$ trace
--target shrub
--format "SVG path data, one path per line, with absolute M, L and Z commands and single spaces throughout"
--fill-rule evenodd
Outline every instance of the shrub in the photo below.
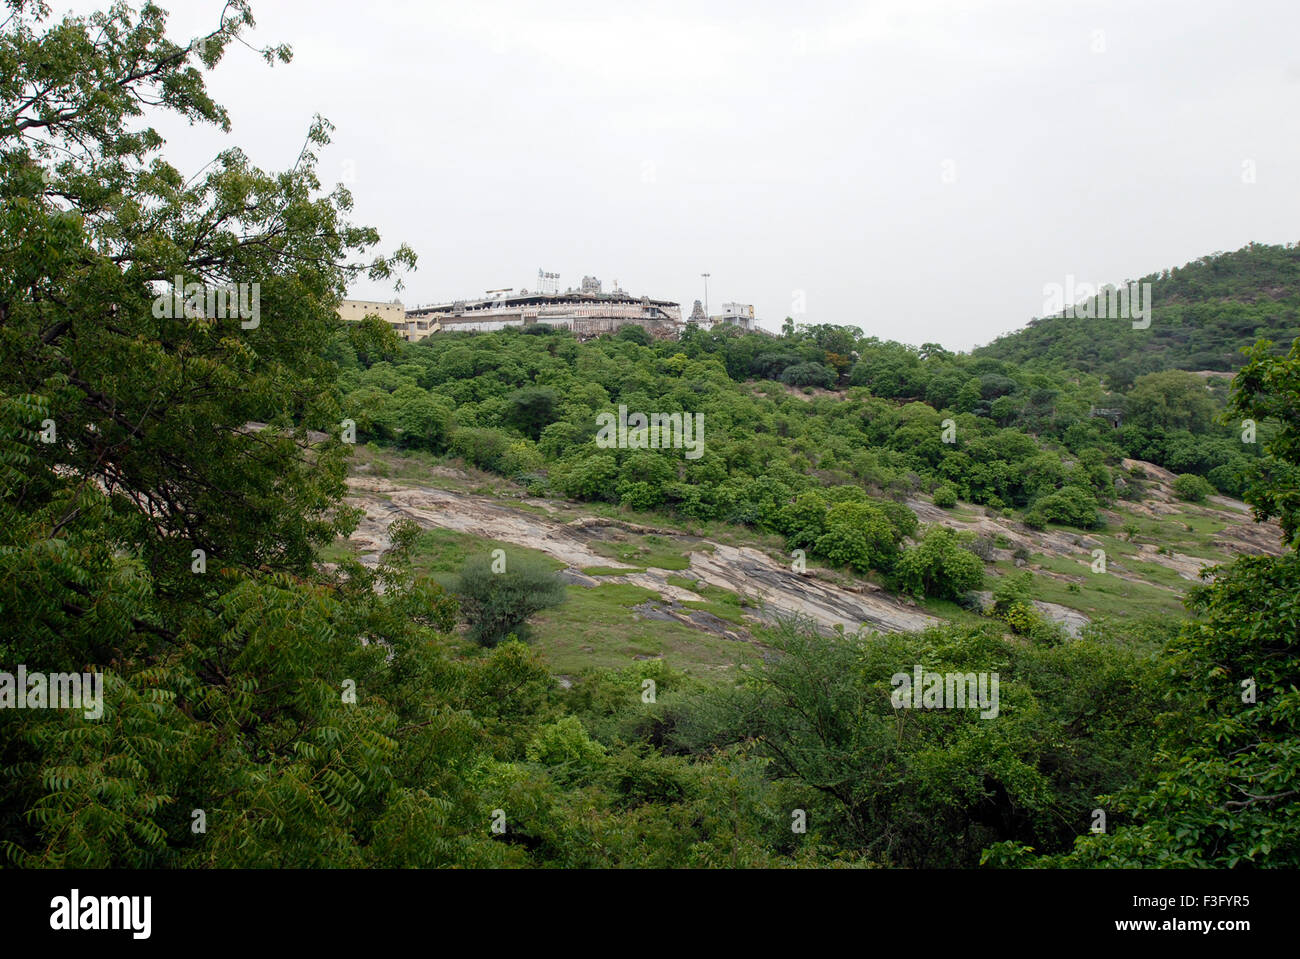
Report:
M 896 533 L 884 512 L 874 505 L 860 502 L 846 502 L 831 507 L 826 514 L 825 533 L 817 539 L 815 546 L 817 552 L 834 564 L 851 567 L 860 573 L 866 573 L 872 569 L 889 570 L 892 566 L 897 554 Z
M 961 543 L 965 548 L 984 562 L 993 562 L 995 551 L 995 543 L 993 537 L 982 535 Z
M 560 604 L 565 598 L 565 585 L 551 568 L 541 560 L 528 556 L 506 556 L 504 570 L 493 572 L 493 560 L 480 554 L 467 560 L 460 573 L 453 591 L 460 601 L 461 609 L 469 625 L 471 638 L 485 647 L 493 647 L 512 633 L 521 640 L 527 638 L 526 619 L 540 610 Z
M 794 386 L 815 386 L 828 389 L 834 385 L 837 379 L 834 372 L 822 364 L 813 362 L 797 364 L 786 369 L 780 374 L 780 380 L 784 383 Z
M 825 531 L 825 524 L 828 507 L 825 499 L 818 492 L 808 492 L 800 495 L 795 502 L 784 507 L 778 517 L 778 528 L 785 534 L 788 547 L 792 549 L 801 548 L 807 549 L 812 548 Z
M 936 526 L 929 529 L 918 545 L 903 552 L 895 567 L 895 579 L 900 588 L 919 597 L 925 595 L 953 599 L 968 591 L 980 588 L 983 584 L 983 565 L 977 556 L 960 546 L 954 533 L 946 528 Z
M 1048 522 L 1056 522 L 1084 528 L 1092 528 L 1099 525 L 1098 503 L 1095 496 L 1089 491 L 1077 486 L 1068 486 L 1056 492 L 1041 498 L 1029 513 L 1036 521 L 1041 519 L 1043 525 L 1035 525 L 1026 517 L 1026 524 L 1036 529 L 1041 529 Z
M 467 428 L 456 429 L 452 435 L 450 447 L 452 452 L 474 466 L 487 471 L 500 472 L 503 465 L 503 458 L 511 443 L 512 438 L 496 430 L 481 428 Z
M 530 496 L 541 497 L 549 494 L 549 479 L 544 473 L 536 472 L 525 472 L 515 476 L 515 481 L 523 485 Z
M 578 717 L 569 715 L 540 728 L 525 748 L 525 757 L 528 761 L 551 767 L 551 773 L 563 781 L 590 775 L 602 765 L 606 755 L 605 747 L 592 739 Z
M 1204 501 L 1206 497 L 1214 494 L 1216 490 L 1205 478 L 1194 474 L 1182 474 L 1177 477 L 1172 486 L 1175 495 L 1184 500 L 1198 503 Z
M 894 499 L 901 500 L 916 492 L 920 485 L 920 477 L 914 472 L 908 471 L 892 476 L 884 486 L 884 493 Z
M 1015 602 L 1004 611 L 1001 617 L 1008 625 L 1013 633 L 1017 635 L 1029 635 L 1042 621 L 1036 610 L 1029 602 Z
M 993 603 L 991 612 L 996 616 L 1003 618 L 1010 609 L 1017 604 L 1029 604 L 1032 585 L 1032 574 L 1028 572 L 1005 575 L 993 587 Z
M 626 508 L 638 511 L 650 511 L 663 503 L 666 495 L 664 487 L 640 481 L 621 484 L 618 488 L 618 492 L 620 504 Z
M 1140 501 L 1144 499 L 1146 484 L 1133 479 L 1126 480 L 1117 476 L 1115 482 L 1115 488 L 1119 498 L 1128 501 Z
M 882 500 L 873 502 L 887 517 L 896 534 L 896 539 L 913 536 L 917 531 L 919 524 L 919 520 L 915 512 L 905 505 L 896 501 Z
M 651 343 L 651 338 L 649 334 L 643 327 L 636 325 L 629 325 L 621 328 L 615 335 L 616 339 L 635 343 L 642 346 L 649 346 Z
M 801 358 L 797 354 L 765 352 L 755 357 L 750 366 L 751 374 L 760 379 L 775 379 L 780 376 L 782 371 L 801 362 Z
M 548 387 L 526 387 L 510 393 L 506 398 L 505 422 L 534 441 L 539 439 L 543 430 L 557 418 L 557 411 L 560 401 L 560 396 L 555 390 Z
M 514 477 L 542 472 L 545 467 L 545 458 L 535 446 L 527 441 L 520 440 L 512 443 L 502 452 L 499 458 L 500 471 L 507 476 Z
M 614 491 L 614 482 L 619 470 L 614 457 L 608 454 L 592 454 L 568 465 L 553 477 L 553 484 L 565 495 L 574 499 L 601 499 L 609 497 Z
M 402 446 L 441 452 L 445 447 L 454 427 L 451 408 L 429 393 L 405 400 L 397 406 L 394 418 Z
M 832 505 L 849 502 L 871 502 L 871 498 L 865 489 L 859 486 L 849 485 L 841 485 L 827 488 L 823 495 L 827 503 Z
M 676 464 L 668 456 L 656 451 L 642 450 L 634 450 L 627 455 L 620 465 L 619 478 L 619 485 L 643 482 L 660 489 L 664 489 L 676 479 L 677 473 Z
M 347 324 L 347 339 L 354 350 L 358 360 L 363 366 L 368 367 L 382 360 L 392 360 L 400 354 L 402 341 L 391 325 L 378 315 L 371 314 L 366 316 L 358 323 Z
M 1223 494 L 1241 498 L 1258 469 L 1255 460 L 1241 456 L 1235 456 L 1229 461 L 1210 470 L 1207 477 L 1214 486 Z
M 950 483 L 945 482 L 936 487 L 933 493 L 933 502 L 936 507 L 947 509 L 955 507 L 958 499 L 956 488 Z

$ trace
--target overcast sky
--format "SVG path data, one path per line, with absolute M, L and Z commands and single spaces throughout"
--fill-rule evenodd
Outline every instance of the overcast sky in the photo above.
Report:
M 378 227 L 388 248 L 408 241 L 421 259 L 400 297 L 408 305 L 467 297 L 500 287 L 535 289 L 537 269 L 559 272 L 561 289 L 590 274 L 639 294 L 681 301 L 685 315 L 708 281 L 710 311 L 729 301 L 753 303 L 764 326 L 774 329 L 792 312 L 800 323 L 850 323 L 882 337 L 969 350 L 1044 313 L 1045 284 L 1117 282 L 1248 243 L 1300 241 L 1300 4 L 1295 0 L 1060 2 L 1056 0 L 910 0 L 852 3 L 565 2 L 254 0 L 257 43 L 290 43 L 294 62 L 269 69 L 248 50 L 234 49 L 209 80 L 212 93 L 232 111 L 232 141 L 268 170 L 291 166 L 314 112 L 338 127 L 320 166 L 324 181 L 347 181 L 356 199 L 355 220 Z M 199 168 L 228 138 L 168 123 L 168 157 L 188 170 Z M 178 41 L 212 28 L 220 2 L 165 0 Z M 357 285 L 354 298 L 392 299 L 392 287 Z

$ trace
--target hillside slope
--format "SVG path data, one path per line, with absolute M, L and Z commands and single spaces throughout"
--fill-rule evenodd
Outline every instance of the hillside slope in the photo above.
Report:
M 1130 320 L 1054 315 L 1033 320 L 1027 327 L 974 350 L 975 355 L 1020 363 L 1045 363 L 1099 374 L 1111 389 L 1125 390 L 1138 375 L 1162 370 L 1233 371 L 1244 364 L 1240 350 L 1262 338 L 1272 339 L 1281 350 L 1300 334 L 1300 245 L 1276 246 L 1253 244 L 1233 252 L 1214 254 L 1173 269 L 1143 277 L 1138 281 L 1151 283 L 1152 314 L 1149 329 L 1134 329 Z
M 360 448 L 354 466 L 349 501 L 365 513 L 359 528 L 340 549 L 372 565 L 389 546 L 388 524 L 408 518 L 430 532 L 422 548 L 430 574 L 449 585 L 462 554 L 500 547 L 544 555 L 567 583 L 568 602 L 537 617 L 536 645 L 558 675 L 575 676 L 592 667 L 622 667 L 636 660 L 659 659 L 690 673 L 726 672 L 753 657 L 763 626 L 791 616 L 804 617 L 823 631 L 912 632 L 945 620 L 970 620 L 975 614 L 952 603 L 929 601 L 919 604 L 851 571 L 810 564 L 803 574 L 792 571 L 788 554 L 756 532 L 737 527 L 685 528 L 662 516 L 631 523 L 606 507 L 529 496 L 520 485 L 465 467 L 435 464 L 425 455 Z M 1241 555 L 1280 554 L 1281 531 L 1275 522 L 1254 524 L 1244 503 L 1221 496 L 1201 505 L 1182 502 L 1171 493 L 1172 475 L 1152 464 L 1128 461 L 1125 468 L 1145 477 L 1143 501 L 1116 503 L 1103 530 L 1084 531 L 1056 525 L 1036 531 L 1006 516 L 964 503 L 946 510 L 921 495 L 907 501 L 924 522 L 970 533 L 985 541 L 986 588 L 1020 572 L 1033 573 L 1030 597 L 1039 611 L 1075 635 L 1092 620 L 1183 616 L 1182 593 L 1200 578 L 1201 570 Z M 1106 551 L 1106 573 L 1096 573 L 1096 550 Z

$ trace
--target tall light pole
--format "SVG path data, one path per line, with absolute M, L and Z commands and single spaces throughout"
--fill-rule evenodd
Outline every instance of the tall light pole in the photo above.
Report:
M 701 274 L 704 279 L 704 310 L 707 323 L 709 317 L 708 306 L 708 279 L 711 274 L 706 272 Z

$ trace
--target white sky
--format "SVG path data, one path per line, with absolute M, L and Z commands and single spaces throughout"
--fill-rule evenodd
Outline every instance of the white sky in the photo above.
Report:
M 561 273 L 561 289 L 589 273 L 632 292 L 681 301 L 685 316 L 709 272 L 710 312 L 726 301 L 752 302 L 763 325 L 776 330 L 803 293 L 802 323 L 850 323 L 880 337 L 969 349 L 1044 313 L 1044 284 L 1116 282 L 1250 243 L 1300 240 L 1300 4 L 1293 0 L 1137 0 L 1069 3 L 1058 0 L 894 0 L 866 3 L 771 2 L 419 2 L 415 0 L 254 0 L 257 43 L 290 43 L 295 61 L 269 69 L 248 50 L 234 48 L 210 79 L 210 90 L 232 113 L 231 137 L 164 123 L 170 159 L 189 172 L 233 142 L 267 170 L 290 166 L 317 111 L 338 127 L 320 166 L 323 181 L 346 180 L 356 199 L 355 220 L 379 228 L 386 249 L 408 241 L 421 259 L 400 297 L 409 305 L 473 296 L 498 287 L 535 288 L 538 267 Z M 221 7 L 217 0 L 165 0 L 178 41 L 212 28 Z M 362 284 L 351 295 L 390 300 L 392 288 Z

